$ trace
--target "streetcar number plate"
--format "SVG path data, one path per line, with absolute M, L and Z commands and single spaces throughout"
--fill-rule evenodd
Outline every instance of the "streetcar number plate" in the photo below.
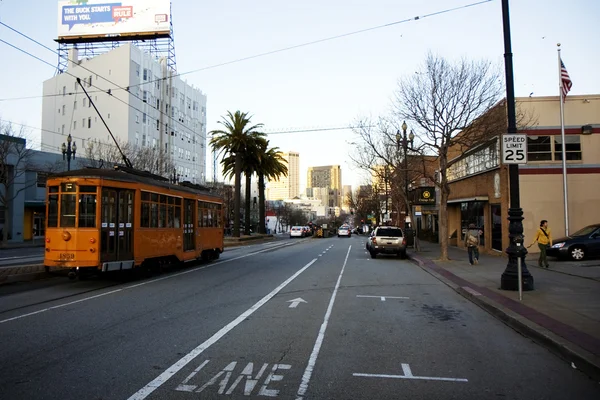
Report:
M 73 253 L 60 253 L 59 255 L 59 259 L 62 261 L 67 261 L 74 260 L 75 256 L 75 254 Z

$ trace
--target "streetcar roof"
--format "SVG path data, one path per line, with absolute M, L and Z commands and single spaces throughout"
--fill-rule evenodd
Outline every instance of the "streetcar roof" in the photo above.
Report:
M 206 195 L 219 198 L 221 197 L 211 192 L 210 189 L 200 185 L 195 185 L 188 182 L 187 186 L 183 184 L 175 184 L 168 182 L 164 177 L 163 180 L 159 180 L 153 174 L 142 171 L 137 171 L 133 173 L 120 168 L 109 169 L 85 168 L 76 170 L 66 171 L 54 174 L 48 177 L 49 179 L 62 178 L 96 178 L 124 182 L 128 182 L 145 184 L 167 189 L 175 190 L 189 193 Z

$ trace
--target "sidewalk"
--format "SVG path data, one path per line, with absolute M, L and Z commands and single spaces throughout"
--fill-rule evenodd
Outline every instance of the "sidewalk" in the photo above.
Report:
M 465 297 L 477 304 L 518 331 L 550 349 L 590 376 L 600 380 L 600 260 L 573 263 L 550 259 L 550 269 L 537 268 L 537 254 L 528 255 L 526 259 L 527 266 L 534 279 L 535 290 L 523 293 L 523 300 L 519 302 L 518 291 L 500 290 L 501 276 L 507 265 L 507 257 L 480 254 L 479 265 L 469 265 L 466 250 L 450 246 L 448 250 L 451 261 L 439 261 L 439 245 L 421 241 L 421 252 L 409 252 L 412 259 L 422 268 L 433 275 Z

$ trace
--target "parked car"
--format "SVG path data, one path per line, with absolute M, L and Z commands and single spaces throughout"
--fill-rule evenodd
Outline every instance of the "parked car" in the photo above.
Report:
M 347 237 L 351 237 L 351 231 L 349 226 L 341 226 L 338 230 L 337 234 L 339 238 L 340 237 L 343 236 Z
M 573 260 L 578 261 L 591 257 L 600 257 L 600 224 L 593 224 L 595 225 L 590 225 L 572 234 L 568 237 L 561 238 L 553 240 L 553 244 L 547 251 L 547 255 L 561 259 L 562 258 L 569 258 Z
M 370 231 L 372 232 L 368 235 L 366 243 L 366 249 L 369 250 L 370 250 L 372 244 L 372 240 L 374 236 L 374 231 Z
M 401 228 L 393 226 L 383 226 L 375 229 L 371 238 L 371 242 L 369 250 L 372 258 L 376 258 L 377 254 L 395 254 L 404 260 L 406 257 L 406 240 L 403 232 Z
M 304 228 L 301 226 L 292 226 L 290 230 L 290 238 L 299 237 L 304 237 Z

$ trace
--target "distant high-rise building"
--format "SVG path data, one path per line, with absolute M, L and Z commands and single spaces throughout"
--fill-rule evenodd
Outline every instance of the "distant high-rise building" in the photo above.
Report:
M 266 194 L 266 200 L 280 200 L 291 199 L 299 195 L 299 176 L 300 172 L 299 163 L 299 153 L 290 151 L 286 153 L 281 153 L 282 158 L 285 160 L 288 171 L 288 176 L 281 176 L 278 181 L 269 181 L 267 185 Z
M 352 195 L 352 186 L 350 185 L 343 185 L 342 190 L 342 201 L 341 205 L 342 207 L 345 211 L 349 211 L 350 207 L 350 205 L 348 201 L 348 197 Z
M 328 188 L 328 193 L 327 200 L 325 205 L 331 207 L 340 207 L 342 203 L 341 195 L 342 185 L 341 167 L 337 164 L 332 166 L 327 166 L 309 167 L 307 174 L 307 194 L 313 188 Z

